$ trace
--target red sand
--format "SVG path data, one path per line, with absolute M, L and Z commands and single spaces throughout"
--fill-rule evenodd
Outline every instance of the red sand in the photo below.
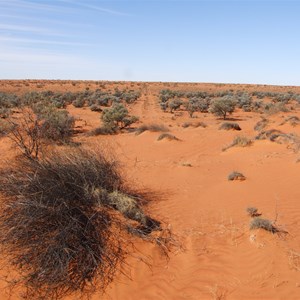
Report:
M 235 136 L 241 135 L 253 138 L 258 134 L 252 128 L 260 120 L 261 114 L 237 111 L 232 115 L 242 128 L 240 132 L 217 130 L 222 121 L 210 114 L 196 113 L 197 119 L 190 119 L 186 112 L 172 120 L 172 114 L 160 112 L 156 96 L 160 89 L 169 87 L 161 83 L 142 84 L 132 83 L 134 89 L 142 87 L 143 94 L 141 99 L 130 108 L 131 112 L 139 116 L 142 124 L 156 123 L 170 126 L 170 133 L 178 137 L 181 141 L 157 141 L 158 133 L 145 132 L 140 135 L 129 133 L 112 136 L 84 137 L 78 136 L 77 139 L 89 144 L 104 143 L 113 148 L 129 178 L 138 184 L 162 193 L 164 199 L 151 204 L 151 211 L 169 224 L 182 243 L 183 247 L 170 254 L 170 260 L 166 261 L 155 246 L 147 244 L 138 245 L 143 255 L 151 257 L 152 269 L 136 258 L 129 258 L 128 262 L 131 267 L 131 279 L 119 275 L 108 289 L 103 299 L 158 299 L 300 299 L 300 238 L 298 232 L 300 217 L 299 163 L 295 163 L 300 155 L 292 149 L 269 141 L 255 141 L 252 146 L 243 148 L 237 147 L 222 151 L 225 146 L 231 143 Z M 289 233 L 285 235 L 272 234 L 261 230 L 249 231 L 249 218 L 246 212 L 247 206 L 256 206 L 265 218 L 274 220 L 277 212 L 277 225 Z M 229 85 L 225 86 L 207 85 L 178 84 L 175 88 L 181 90 L 229 89 L 295 91 L 299 92 L 300 88 L 285 87 L 243 86 Z M 281 130 L 288 133 L 293 132 L 300 135 L 300 126 L 280 125 L 288 115 L 300 115 L 299 108 L 290 113 L 281 113 L 268 117 L 272 121 L 267 127 Z M 100 114 L 89 110 L 70 107 L 70 113 L 86 121 L 86 130 L 98 126 Z M 195 122 L 201 121 L 207 123 L 207 128 L 181 128 L 182 122 L 190 121 Z M 233 171 L 239 171 L 247 177 L 245 181 L 228 181 L 226 176 Z M 7 140 L 1 139 L 0 146 L 6 157 L 9 157 Z M 8 82 L 0 83 L 0 90 L 16 90 Z M 8 299 L 7 295 L 0 292 L 0 299 Z M 92 299 L 99 299 L 101 295 L 95 295 Z M 97 85 L 90 82 L 92 90 Z

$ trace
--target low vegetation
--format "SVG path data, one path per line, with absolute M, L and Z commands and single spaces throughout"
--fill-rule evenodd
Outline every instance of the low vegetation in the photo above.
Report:
M 146 125 L 148 124 L 144 124 L 140 126 L 135 130 L 135 131 L 137 135 L 138 135 L 146 131 L 157 132 L 166 132 L 170 130 L 164 125 L 162 124 L 152 124 Z
M 60 299 L 68 295 L 75 295 L 87 296 L 97 289 L 103 292 L 125 261 L 126 256 L 133 251 L 134 237 L 155 243 L 166 253 L 168 252 L 169 230 L 163 230 L 159 221 L 152 218 L 146 213 L 145 206 L 151 199 L 151 194 L 135 190 L 121 177 L 116 161 L 103 156 L 103 152 L 77 148 L 54 152 L 35 160 L 24 158 L 1 172 L 0 181 L 0 195 L 6 199 L 0 211 L 0 232 L 1 256 L 9 262 L 13 275 L 11 282 L 12 288 L 16 289 L 20 286 L 27 299 Z M 158 234 L 152 236 L 152 231 L 158 231 Z
M 236 136 L 232 142 L 232 143 L 222 149 L 224 151 L 232 147 L 238 146 L 236 147 L 247 147 L 251 145 L 252 145 L 253 141 L 247 137 L 243 136 Z
M 160 135 L 157 139 L 159 141 L 164 139 L 171 140 L 169 141 L 174 140 L 178 140 L 176 141 L 180 140 L 175 136 L 171 134 L 167 133 L 164 133 Z
M 238 123 L 224 122 L 226 123 L 221 124 L 221 127 L 220 125 L 219 130 L 233 130 L 240 131 L 241 129 Z
M 270 232 L 274 233 L 278 232 L 278 230 L 273 224 L 270 220 L 261 218 L 259 217 L 255 217 L 251 220 L 250 224 L 250 228 L 251 230 L 258 229 L 263 229 Z

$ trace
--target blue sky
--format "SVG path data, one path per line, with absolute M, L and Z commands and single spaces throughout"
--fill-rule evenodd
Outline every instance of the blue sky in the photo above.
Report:
M 0 0 L 0 79 L 78 79 L 111 80 L 167 81 L 280 84 L 285 85 L 300 85 L 300 1 L 224 1 L 191 1 L 187 0 L 177 1 L 147 1 L 143 0 L 135 1 L 120 0 L 116 1 L 76 0 Z

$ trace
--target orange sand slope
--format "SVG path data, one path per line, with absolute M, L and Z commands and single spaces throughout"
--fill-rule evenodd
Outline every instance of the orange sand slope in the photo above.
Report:
M 151 269 L 137 258 L 129 258 L 128 262 L 131 267 L 130 277 L 118 276 L 108 289 L 104 299 L 183 299 L 300 299 L 300 237 L 298 231 L 300 223 L 300 203 L 299 172 L 300 164 L 296 162 L 300 154 L 292 147 L 267 141 L 256 141 L 249 147 L 235 147 L 222 151 L 239 134 L 253 139 L 258 133 L 252 128 L 261 118 L 261 114 L 237 110 L 232 116 L 243 130 L 239 132 L 217 130 L 223 121 L 210 114 L 196 113 L 197 118 L 191 120 L 186 112 L 177 116 L 161 111 L 157 102 L 157 95 L 160 89 L 167 88 L 182 90 L 198 90 L 229 89 L 295 91 L 300 92 L 300 88 L 290 87 L 274 87 L 238 85 L 213 85 L 179 84 L 168 86 L 162 83 L 122 83 L 121 87 L 126 85 L 138 88 L 142 86 L 142 97 L 138 102 L 130 107 L 130 112 L 140 117 L 140 122 L 145 124 L 154 123 L 166 125 L 180 141 L 156 140 L 160 133 L 146 132 L 139 135 L 128 133 L 110 136 L 85 137 L 78 135 L 77 139 L 85 143 L 106 143 L 114 149 L 128 176 L 139 185 L 161 192 L 165 195 L 163 200 L 151 203 L 153 214 L 168 223 L 182 244 L 182 248 L 171 253 L 169 262 L 162 256 L 156 247 L 142 244 L 138 247 L 152 265 Z M 265 218 L 273 220 L 277 217 L 277 226 L 289 234 L 273 234 L 260 230 L 249 230 L 250 217 L 246 213 L 247 206 L 256 206 Z M 296 107 L 292 112 L 276 114 L 268 117 L 270 122 L 267 128 L 300 135 L 300 126 L 280 125 L 285 118 L 290 115 L 300 116 L 300 107 Z M 88 129 L 98 126 L 99 114 L 86 108 L 81 109 L 70 107 L 70 112 L 84 120 Z M 246 181 L 228 181 L 226 176 L 233 171 L 239 171 L 246 176 Z M 207 124 L 206 128 L 184 128 L 180 125 L 187 121 L 196 122 L 201 121 Z M 17 91 L 18 87 L 12 87 L 14 83 L 1 81 L 0 90 Z M 6 152 L 8 148 L 3 139 L 0 145 Z M 5 294 L 0 295 L 0 299 L 8 299 Z M 95 295 L 92 299 L 100 299 L 100 295 Z M 87 83 L 93 89 L 94 83 Z M 118 83 L 107 83 L 113 86 Z

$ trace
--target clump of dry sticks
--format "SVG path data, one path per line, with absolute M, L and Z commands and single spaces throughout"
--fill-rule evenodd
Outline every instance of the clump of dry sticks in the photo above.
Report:
M 167 254 L 172 237 L 169 231 L 162 228 L 161 223 L 145 213 L 145 206 L 151 197 L 150 193 L 137 192 L 124 182 L 115 161 L 109 159 L 99 152 L 78 148 L 65 151 L 55 152 L 43 158 L 35 159 L 21 158 L 9 169 L 1 171 L 0 192 L 5 201 L 0 213 L 0 236 L 1 254 L 18 272 L 19 278 L 14 278 L 13 284 L 21 286 L 24 293 L 23 297 L 30 299 L 59 299 L 67 295 L 77 293 L 85 296 L 97 289 L 103 291 L 112 280 L 132 249 L 133 239 L 140 238 L 156 243 Z

